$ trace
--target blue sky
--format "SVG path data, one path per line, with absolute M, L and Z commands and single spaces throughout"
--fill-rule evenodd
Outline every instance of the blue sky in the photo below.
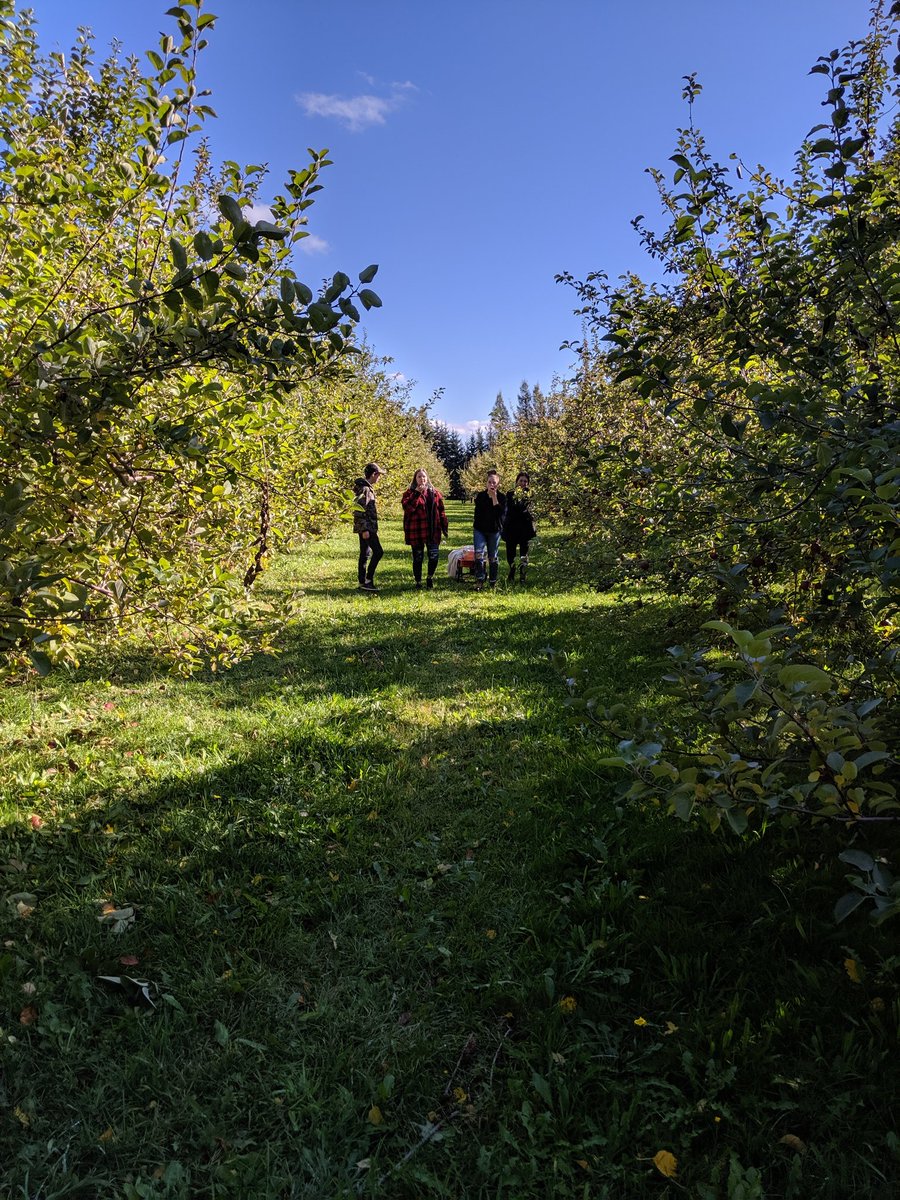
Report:
M 647 165 L 665 166 L 686 113 L 680 97 L 682 76 L 695 71 L 705 89 L 695 112 L 714 154 L 724 161 L 731 152 L 785 174 L 801 137 L 820 120 L 821 79 L 806 74 L 816 57 L 866 32 L 868 0 L 680 0 L 458 0 L 441 4 L 421 0 L 206 0 L 205 8 L 220 16 L 201 65 L 202 85 L 210 87 L 219 119 L 209 127 L 215 157 L 271 164 L 274 191 L 288 169 L 305 164 L 307 146 L 330 149 L 334 164 L 325 174 L 296 271 L 311 284 L 341 268 L 352 276 L 372 261 L 381 264 L 375 284 L 385 306 L 366 317 L 368 340 L 414 387 L 417 403 L 444 387 L 435 415 L 456 425 L 485 419 L 499 389 L 510 402 L 523 378 L 545 388 L 571 365 L 559 343 L 579 333 L 569 291 L 553 281 L 558 270 L 654 273 L 629 224 L 632 216 L 659 212 Z M 44 49 L 66 49 L 78 23 L 93 28 L 100 47 L 117 37 L 129 53 L 155 48 L 170 0 L 33 0 Z

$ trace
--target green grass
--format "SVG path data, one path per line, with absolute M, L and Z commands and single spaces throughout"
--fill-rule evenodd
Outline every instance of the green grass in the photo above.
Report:
M 133 649 L 2 694 L 3 759 L 0 862 L 5 897 L 35 896 L 30 916 L 4 901 L 0 953 L 0 1149 L 5 1199 L 70 1197 L 610 1197 L 893 1197 L 900 1182 L 895 1134 L 900 965 L 888 932 L 830 923 L 836 883 L 827 852 L 817 872 L 782 842 L 712 838 L 651 812 L 621 808 L 592 736 L 567 723 L 561 686 L 542 651 L 565 648 L 615 700 L 651 705 L 675 607 L 668 601 L 589 593 L 549 574 L 551 536 L 535 554 L 530 585 L 477 594 L 440 573 L 436 592 L 415 592 L 397 525 L 388 522 L 377 598 L 354 591 L 356 540 L 345 534 L 284 563 L 265 583 L 275 605 L 300 586 L 305 598 L 277 656 L 259 656 L 220 678 L 174 679 Z M 134 920 L 116 935 L 100 919 L 103 903 L 133 908 Z M 126 975 L 150 983 L 151 1005 L 98 977 Z M 667 1182 L 650 1161 L 663 1148 L 678 1156 L 678 1178 Z M 450 506 L 455 544 L 468 539 L 466 508 Z M 863 974 L 856 984 L 843 966 L 852 957 Z

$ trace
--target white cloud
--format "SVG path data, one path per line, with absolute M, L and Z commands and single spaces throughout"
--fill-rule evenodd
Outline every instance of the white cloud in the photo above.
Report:
M 307 116 L 316 116 L 335 119 L 355 133 L 373 125 L 384 125 L 389 114 L 402 106 L 411 92 L 418 90 L 413 83 L 406 81 L 401 83 L 393 83 L 388 95 L 380 96 L 369 93 L 352 96 L 315 92 L 302 93 L 295 98 Z
M 448 423 L 449 428 L 454 429 L 462 435 L 467 436 L 476 433 L 480 430 L 486 430 L 490 428 L 490 421 L 474 419 L 460 425 L 461 424 Z
M 251 223 L 255 223 L 261 220 L 269 222 L 273 222 L 273 214 L 271 209 L 268 205 L 260 204 L 255 204 L 251 206 L 245 206 L 242 211 L 246 220 Z
M 312 255 L 325 254 L 331 249 L 330 244 L 324 239 L 313 234 L 309 234 L 308 236 L 299 240 L 296 244 L 296 248 L 306 254 Z
M 330 245 L 325 239 L 313 234 L 309 234 L 298 241 L 297 247 L 300 251 L 308 255 L 315 255 L 324 254 L 330 251 Z M 244 206 L 242 210 L 245 219 L 250 223 L 261 221 L 274 222 L 274 216 L 270 206 L 263 204 L 255 204 L 251 206 Z

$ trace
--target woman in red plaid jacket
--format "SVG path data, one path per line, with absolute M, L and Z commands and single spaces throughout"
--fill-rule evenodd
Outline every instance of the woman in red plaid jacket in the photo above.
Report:
M 433 578 L 438 562 L 440 540 L 448 531 L 448 521 L 441 493 L 431 485 L 427 472 L 421 468 L 415 472 L 410 486 L 404 493 L 401 499 L 405 540 L 412 548 L 413 571 L 416 588 L 421 588 L 423 559 L 427 548 L 428 564 L 426 587 L 431 590 L 435 584 Z

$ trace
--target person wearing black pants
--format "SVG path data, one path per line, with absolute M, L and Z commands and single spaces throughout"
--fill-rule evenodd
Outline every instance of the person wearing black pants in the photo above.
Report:
M 506 513 L 503 530 L 507 561 L 509 567 L 508 582 L 514 582 L 516 575 L 516 558 L 519 553 L 519 581 L 525 583 L 528 566 L 528 554 L 530 541 L 536 536 L 536 530 L 530 493 L 530 478 L 527 472 L 519 472 L 516 478 L 514 489 L 508 494 Z
M 364 470 L 364 477 L 358 478 L 354 485 L 355 501 L 354 516 L 354 531 L 359 535 L 358 584 L 360 590 L 374 593 L 378 590 L 374 583 L 374 573 L 383 555 L 383 550 L 378 535 L 378 519 L 375 489 L 380 477 L 386 473 L 375 463 L 368 463 Z

